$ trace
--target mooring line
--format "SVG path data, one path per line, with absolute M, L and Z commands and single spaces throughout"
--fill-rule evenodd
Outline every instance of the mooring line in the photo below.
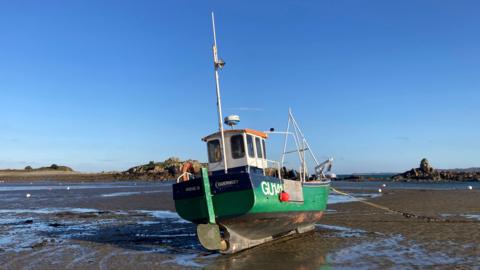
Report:
M 428 216 L 417 215 L 412 213 L 405 212 L 398 210 L 397 210 L 384 206 L 374 203 L 363 200 L 352 195 L 348 193 L 340 191 L 332 187 L 330 187 L 331 190 L 339 194 L 347 196 L 352 198 L 359 202 L 370 206 L 376 208 L 384 210 L 392 213 L 399 214 L 405 217 L 406 218 L 414 218 L 426 220 L 428 222 L 434 222 L 457 223 L 480 223 L 480 221 L 474 220 L 454 220 L 434 217 Z

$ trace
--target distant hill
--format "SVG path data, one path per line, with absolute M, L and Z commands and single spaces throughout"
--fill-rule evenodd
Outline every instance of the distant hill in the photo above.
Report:
M 67 166 L 58 165 L 56 164 L 52 164 L 51 166 L 47 167 L 32 168 L 31 166 L 28 166 L 23 170 L 28 171 L 59 171 L 67 172 L 71 172 L 75 171 L 71 168 Z
M 181 160 L 175 157 L 171 157 L 161 162 L 150 161 L 149 163 L 133 167 L 125 171 L 119 172 L 114 171 L 110 172 L 90 173 L 78 172 L 69 167 L 55 164 L 46 167 L 34 168 L 28 166 L 23 169 L 10 169 L 0 170 L 0 183 L 6 181 L 21 181 L 44 180 L 71 181 L 121 181 L 126 180 L 130 181 L 135 180 L 169 180 L 176 179 L 184 170 L 199 177 L 201 168 L 208 165 L 195 160 Z
M 75 171 L 71 168 L 67 166 L 52 164 L 51 166 L 45 167 L 34 168 L 30 166 L 27 166 L 23 169 L 8 169 L 0 170 L 0 171 L 5 172 L 13 172 L 11 173 L 18 172 L 44 172 L 48 171 L 65 172 L 73 172 Z

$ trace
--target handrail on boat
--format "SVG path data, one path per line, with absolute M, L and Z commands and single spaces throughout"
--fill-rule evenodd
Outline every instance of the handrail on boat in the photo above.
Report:
M 179 183 L 181 178 L 186 175 L 189 177 L 193 175 L 194 175 L 194 174 L 187 172 L 182 173 L 176 180 L 176 183 Z

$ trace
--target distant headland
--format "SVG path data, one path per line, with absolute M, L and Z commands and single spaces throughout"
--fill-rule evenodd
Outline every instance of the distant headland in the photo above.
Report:
M 402 173 L 383 173 L 361 174 L 341 175 L 335 180 L 352 181 L 373 181 L 386 180 L 400 182 L 465 182 L 480 181 L 480 167 L 476 168 L 458 169 L 434 169 L 426 158 L 423 158 L 420 163 L 418 168 L 414 168 Z
M 115 171 L 95 173 L 89 173 L 79 172 L 67 166 L 53 164 L 47 167 L 34 168 L 27 166 L 23 169 L 8 169 L 0 170 L 0 181 L 34 181 L 38 180 L 43 181 L 53 180 L 58 181 L 112 181 L 135 180 L 159 180 L 161 181 L 175 179 L 181 174 L 182 165 L 188 162 L 192 165 L 190 171 L 191 173 L 199 175 L 201 167 L 207 165 L 196 160 L 181 160 L 176 157 L 171 157 L 161 162 L 150 161 L 149 163 L 133 167 L 125 171 Z
M 67 166 L 53 164 L 47 167 L 34 168 L 27 166 L 23 169 L 10 169 L 0 170 L 0 181 L 47 181 L 49 180 L 62 181 L 126 181 L 131 180 L 162 181 L 175 179 L 182 174 L 181 168 L 187 163 L 191 164 L 189 171 L 196 175 L 200 175 L 200 168 L 208 165 L 199 161 L 190 159 L 186 160 L 182 160 L 176 157 L 171 157 L 161 162 L 151 161 L 145 164 L 136 166 L 123 171 L 115 171 L 95 173 L 89 173 L 79 172 Z M 398 174 L 392 173 L 361 174 L 339 175 L 336 180 L 355 181 L 388 181 L 409 182 L 413 181 L 422 182 L 455 182 L 480 181 L 480 168 L 456 169 L 434 169 L 426 158 L 422 159 L 418 168 L 413 168 L 403 173 Z

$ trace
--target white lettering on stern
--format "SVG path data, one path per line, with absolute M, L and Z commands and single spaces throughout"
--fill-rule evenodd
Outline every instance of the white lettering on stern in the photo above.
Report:
M 262 191 L 265 195 L 278 195 L 282 190 L 283 189 L 282 184 L 278 183 L 274 183 L 262 181 L 261 183 L 261 187 Z

